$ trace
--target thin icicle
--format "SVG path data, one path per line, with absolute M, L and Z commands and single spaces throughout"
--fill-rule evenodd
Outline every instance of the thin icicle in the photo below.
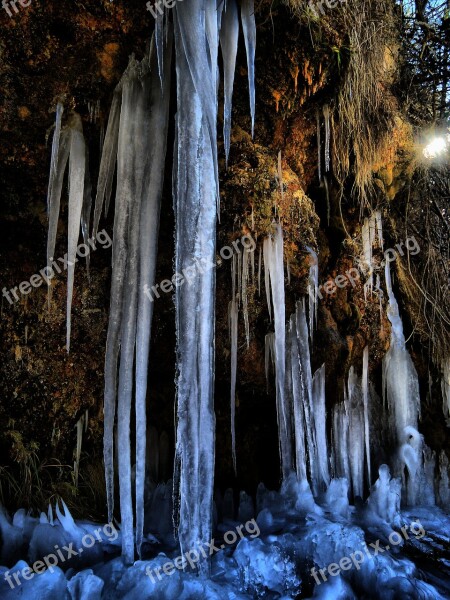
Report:
M 294 418 L 295 450 L 295 461 L 297 476 L 300 481 L 307 479 L 305 440 L 304 408 L 305 386 L 298 347 L 299 341 L 297 337 L 296 315 L 291 315 L 289 326 L 289 339 L 288 350 L 291 354 L 290 360 L 292 384 L 292 394 Z
M 443 409 L 445 417 L 448 418 L 450 417 L 450 358 L 446 358 L 448 359 L 442 361 L 442 380 L 441 385 L 443 400 Z
M 247 347 L 249 347 L 250 331 L 249 327 L 248 304 L 248 294 L 247 289 L 249 274 L 249 259 L 252 252 L 250 248 L 245 248 L 243 252 L 242 261 L 242 279 L 241 277 L 242 284 L 241 295 L 246 337 Z
M 88 240 L 89 240 L 90 222 L 92 203 L 92 189 L 89 166 L 89 153 L 86 145 L 86 155 L 85 159 L 86 163 L 84 186 L 84 195 L 82 212 L 81 217 L 81 227 L 84 243 L 88 247 L 88 252 L 86 255 L 86 265 L 88 280 L 90 277 L 89 269 L 90 265 L 90 250 Z
M 369 357 L 369 347 L 366 346 L 363 353 L 363 364 L 362 385 L 364 409 L 364 419 L 365 439 L 366 457 L 368 481 L 369 488 L 372 484 L 371 471 L 370 441 L 370 432 L 369 421 L 370 417 L 369 410 L 369 384 L 368 379 Z
M 330 139 L 331 135 L 330 128 L 330 110 L 328 105 L 324 105 L 323 110 L 324 119 L 325 125 L 325 172 L 330 172 Z
M 375 211 L 374 215 L 376 222 L 377 235 L 380 245 L 380 246 L 383 251 L 384 245 L 383 231 L 382 220 L 382 216 L 380 211 Z
M 319 185 L 322 181 L 322 163 L 321 140 L 321 132 L 320 113 L 318 107 L 316 110 L 316 119 L 317 141 L 317 151 L 318 171 L 318 175 Z
M 313 337 L 314 329 L 317 324 L 318 296 L 318 286 L 319 272 L 318 257 L 314 250 L 308 246 L 306 247 L 311 257 L 311 263 L 309 271 L 308 284 L 308 288 L 307 288 L 309 299 L 309 331 L 311 342 L 313 341 Z
M 70 150 L 70 130 L 67 126 L 61 133 L 61 137 L 59 145 L 57 161 L 57 171 L 54 177 L 51 169 L 48 193 L 49 219 L 47 245 L 47 266 L 50 267 L 53 261 L 56 242 L 57 228 L 60 210 L 60 203 L 63 181 Z M 50 307 L 51 289 L 51 282 L 49 282 L 48 289 L 48 302 Z
M 318 463 L 320 479 L 318 483 L 323 491 L 326 489 L 330 482 L 328 460 L 328 449 L 326 427 L 326 412 L 325 389 L 325 363 L 316 372 L 313 377 L 313 400 L 314 422 L 316 437 Z
M 164 85 L 165 68 L 164 65 L 164 22 L 167 17 L 164 5 L 163 4 L 162 10 L 157 10 L 157 15 L 155 19 L 155 39 L 157 55 L 159 77 L 160 81 L 161 90 L 163 89 Z
M 52 142 L 51 163 L 50 168 L 50 172 L 49 193 L 52 188 L 52 180 L 57 177 L 58 171 L 59 149 L 60 140 L 61 132 L 61 127 L 62 119 L 64 108 L 62 103 L 58 101 L 56 108 L 55 127 Z M 50 204 L 51 198 L 50 192 L 47 199 L 47 209 L 49 213 L 51 206 Z
M 267 389 L 268 393 L 269 379 L 269 367 L 271 363 L 274 370 L 275 368 L 275 348 L 274 344 L 275 340 L 275 334 L 272 332 L 265 335 L 265 370 Z
M 234 296 L 230 303 L 230 323 L 231 345 L 231 385 L 230 396 L 231 418 L 232 446 L 232 456 L 235 475 L 237 475 L 236 450 L 235 416 L 236 398 L 236 385 L 237 363 L 238 322 L 238 309 L 235 297 Z
M 280 191 L 281 203 L 282 205 L 284 201 L 284 188 L 283 183 L 282 164 L 282 160 L 281 151 L 279 151 L 278 156 L 278 161 L 277 165 L 278 171 L 278 179 Z
M 246 50 L 249 88 L 250 108 L 252 127 L 252 139 L 254 136 L 255 108 L 255 61 L 256 39 L 256 28 L 254 10 L 254 0 L 241 0 L 241 19 L 245 44 Z
M 270 322 L 272 319 L 271 301 L 270 294 L 270 275 L 269 271 L 270 255 L 270 239 L 266 238 L 263 243 L 264 265 L 264 275 L 266 296 L 267 304 L 269 314 Z
M 81 118 L 74 112 L 71 123 L 69 169 L 68 234 L 67 305 L 67 313 L 66 317 L 67 325 L 66 347 L 68 353 L 70 349 L 71 319 L 71 313 L 74 279 L 77 246 L 80 233 L 81 216 L 83 204 L 85 181 L 86 149 L 83 134 Z
M 115 90 L 110 111 L 102 152 L 98 178 L 94 215 L 92 236 L 96 237 L 103 205 L 105 202 L 105 213 L 107 214 L 109 207 L 115 168 L 117 157 L 122 94 L 121 91 L 121 84 L 119 84 Z
M 258 296 L 262 295 L 261 294 L 261 272 L 262 252 L 262 247 L 260 244 L 259 251 L 258 270 Z
M 226 162 L 228 164 L 230 145 L 231 127 L 232 105 L 232 96 L 234 83 L 234 79 L 239 32 L 239 25 L 238 12 L 236 0 L 227 0 L 223 13 L 220 34 L 220 43 L 222 50 L 224 69 L 224 139 Z

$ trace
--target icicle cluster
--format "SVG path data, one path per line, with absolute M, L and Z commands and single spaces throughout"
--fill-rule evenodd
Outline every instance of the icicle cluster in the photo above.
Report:
M 108 207 L 116 162 L 117 166 L 110 315 L 105 362 L 104 436 L 104 454 L 109 520 L 113 519 L 114 501 L 114 425 L 117 412 L 117 434 L 122 540 L 122 552 L 127 563 L 134 561 L 134 526 L 131 481 L 131 403 L 135 386 L 136 442 L 136 543 L 139 553 L 142 540 L 144 513 L 144 490 L 146 443 L 146 401 L 149 348 L 153 304 L 145 294 L 154 284 L 160 209 L 167 138 L 170 80 L 170 60 L 171 34 L 169 30 L 166 53 L 164 86 L 161 90 L 154 42 L 149 56 L 140 63 L 131 57 L 128 67 L 115 91 L 101 161 L 94 220 L 94 233 L 97 228 L 104 200 Z
M 373 255 L 373 247 L 377 241 L 379 246 L 382 250 L 384 245 L 383 238 L 382 221 L 380 211 L 374 211 L 370 217 L 365 219 L 362 228 L 362 243 L 363 251 L 361 259 L 365 270 L 367 272 L 368 278 L 364 286 L 364 292 L 366 300 L 368 293 L 372 295 L 373 287 L 374 264 Z
M 47 245 L 47 265 L 48 273 L 61 271 L 54 258 L 61 197 L 63 182 L 67 164 L 69 164 L 68 235 L 68 251 L 66 256 L 67 270 L 67 326 L 66 345 L 68 353 L 70 348 L 71 320 L 71 312 L 76 258 L 77 246 L 81 227 L 86 240 L 88 234 L 91 197 L 90 192 L 89 172 L 87 168 L 87 153 L 80 116 L 76 113 L 71 113 L 65 128 L 61 127 L 63 111 L 62 105 L 58 103 L 56 111 L 56 123 L 53 139 L 47 202 L 49 223 Z M 51 297 L 51 283 L 48 277 L 49 287 L 48 294 L 49 306 Z
M 274 234 L 265 239 L 263 247 L 264 253 L 266 294 L 269 307 L 271 301 L 273 308 L 275 335 L 274 340 L 275 373 L 276 385 L 276 400 L 281 458 L 283 478 L 287 477 L 293 469 L 291 440 L 292 438 L 289 400 L 285 391 L 286 338 L 285 311 L 284 268 L 284 256 L 283 237 L 281 225 L 277 222 L 274 226 Z

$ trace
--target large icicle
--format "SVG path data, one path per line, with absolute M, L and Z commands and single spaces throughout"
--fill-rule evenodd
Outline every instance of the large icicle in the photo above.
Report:
M 415 476 L 417 472 L 416 466 L 419 462 L 420 445 L 417 441 L 420 437 L 418 430 L 418 420 L 420 408 L 420 400 L 418 376 L 410 356 L 406 349 L 402 323 L 397 302 L 392 289 L 390 265 L 387 260 L 385 268 L 385 276 L 389 302 L 387 312 L 391 327 L 391 338 L 390 347 L 383 361 L 383 391 L 387 399 L 389 410 L 394 419 L 396 436 L 399 452 L 399 460 L 394 477 L 402 474 L 405 465 L 408 469 L 410 477 L 407 486 L 404 482 L 403 490 L 407 497 L 408 504 L 415 505 L 419 482 Z
M 274 311 L 275 345 L 275 361 L 276 395 L 281 463 L 283 478 L 287 478 L 293 469 L 292 456 L 292 435 L 289 398 L 285 395 L 285 371 L 286 349 L 285 302 L 284 277 L 284 256 L 283 237 L 281 224 L 277 223 L 273 225 L 276 232 L 265 241 L 265 260 L 268 260 L 268 267 L 272 300 Z
M 174 197 L 176 221 L 176 248 L 175 271 L 180 273 L 197 259 L 207 260 L 207 265 L 215 261 L 216 200 L 217 196 L 215 123 L 210 123 L 209 116 L 215 117 L 217 104 L 215 79 L 216 67 L 212 67 L 209 47 L 205 33 L 205 0 L 175 3 L 174 12 L 177 80 L 177 115 L 176 122 L 177 138 L 176 159 L 174 163 Z M 177 287 L 175 295 L 177 332 L 178 381 L 177 386 L 176 476 L 174 485 L 179 494 L 180 509 L 178 531 L 182 554 L 192 548 L 207 544 L 212 539 L 212 523 L 215 421 L 213 402 L 214 366 L 215 271 L 210 269 L 203 272 L 197 271 L 190 286 Z M 209 573 L 209 563 L 206 559 L 199 566 L 200 573 Z M 232 2 L 228 2 L 228 19 L 237 6 Z M 225 52 L 228 72 L 230 67 L 229 52 Z M 223 38 L 225 44 L 229 42 L 230 31 Z
M 148 290 L 154 287 L 157 255 L 160 209 L 164 178 L 164 169 L 167 146 L 167 139 L 169 108 L 172 37 L 172 29 L 169 28 L 164 57 L 164 71 L 162 75 L 162 89 L 158 84 L 158 75 L 161 77 L 157 69 L 155 51 L 153 46 L 150 58 L 150 115 L 148 125 L 148 135 L 152 135 L 152 142 L 145 167 L 140 222 L 139 279 L 137 318 L 138 327 L 136 334 L 136 409 L 135 413 L 136 423 L 136 543 L 139 554 L 142 542 L 144 519 L 144 501 L 146 438 L 147 423 L 146 418 L 146 402 L 149 354 L 153 309 L 153 303 L 148 296 Z M 141 132 L 146 136 L 147 132 Z
M 67 303 L 67 326 L 66 345 L 68 353 L 70 349 L 71 319 L 71 313 L 74 279 L 77 246 L 80 233 L 81 216 L 84 196 L 85 178 L 86 152 L 81 120 L 78 114 L 74 113 L 71 122 L 69 169 L 68 234 Z
M 254 12 L 254 0 L 241 0 L 241 18 L 246 50 L 249 88 L 250 108 L 252 127 L 252 138 L 254 135 L 255 109 L 255 64 L 256 36 L 256 28 Z
M 51 160 L 49 185 L 48 189 L 49 193 L 47 199 L 47 209 L 50 213 L 51 190 L 53 186 L 53 180 L 57 177 L 58 173 L 59 148 L 61 132 L 62 119 L 64 108 L 62 103 L 58 101 L 56 108 L 55 127 L 53 135 L 52 144 Z
M 230 146 L 232 99 L 238 42 L 239 32 L 239 25 L 238 12 L 236 0 L 227 0 L 223 13 L 220 34 L 220 43 L 222 50 L 224 69 L 224 138 L 226 161 L 228 164 Z

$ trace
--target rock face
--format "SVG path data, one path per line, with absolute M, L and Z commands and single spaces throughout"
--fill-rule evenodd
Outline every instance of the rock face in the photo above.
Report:
M 216 352 L 217 484 L 221 487 L 236 486 L 253 492 L 259 480 L 274 488 L 280 482 L 274 384 L 266 385 L 264 362 L 264 339 L 273 326 L 269 320 L 263 283 L 258 291 L 258 250 L 275 216 L 282 221 L 290 278 L 286 283 L 286 313 L 294 312 L 295 302 L 306 293 L 310 259 L 309 246 L 319 252 L 321 296 L 313 356 L 314 370 L 326 362 L 328 409 L 343 398 L 344 382 L 351 364 L 361 373 L 363 348 L 370 345 L 370 377 L 381 397 L 381 361 L 389 345 L 389 324 L 378 294 L 365 299 L 361 274 L 343 289 L 332 285 L 338 275 L 355 268 L 361 254 L 360 205 L 350 200 L 351 181 L 342 189 L 331 173 L 339 170 L 333 159 L 339 128 L 335 118 L 336 89 L 343 85 L 349 60 L 346 43 L 346 19 L 323 19 L 320 46 L 308 26 L 282 5 L 266 1 L 257 8 L 258 35 L 256 60 L 257 94 L 255 137 L 252 141 L 244 50 L 238 53 L 230 160 L 226 170 L 221 140 L 221 219 L 218 229 L 218 250 L 245 234 L 256 239 L 255 274 L 248 285 L 249 345 L 245 343 L 244 324 L 240 313 L 236 410 L 238 481 L 233 476 L 229 409 L 230 353 L 227 306 L 231 298 L 231 262 L 223 261 L 217 266 Z M 87 0 L 82 3 L 32 3 L 12 16 L 1 14 L 3 36 L 0 45 L 1 128 L 0 171 L 2 186 L 0 260 L 2 288 L 15 288 L 45 267 L 46 196 L 50 151 L 46 138 L 51 132 L 57 100 L 82 115 L 94 185 L 97 177 L 100 151 L 113 90 L 132 52 L 142 57 L 154 22 L 144 3 L 132 0 L 123 6 L 114 0 Z M 103 366 L 108 312 L 111 251 L 106 244 L 92 254 L 90 281 L 81 263 L 76 270 L 72 315 L 72 340 L 70 356 L 65 352 L 65 274 L 54 278 L 52 302 L 48 311 L 45 284 L 24 294 L 2 298 L 0 438 L 1 456 L 9 475 L 1 500 L 11 506 L 43 508 L 53 494 L 61 494 L 77 513 L 99 515 L 104 509 L 102 462 L 102 426 Z M 175 339 L 174 310 L 170 294 L 156 301 L 150 374 L 149 419 L 159 432 L 166 432 L 173 447 L 174 355 Z M 411 173 L 411 132 L 390 91 L 396 76 L 395 64 L 383 64 L 378 81 L 389 98 L 380 110 L 390 113 L 390 147 L 368 167 L 386 216 Z M 170 184 L 172 158 L 169 154 L 161 222 L 157 282 L 171 276 L 174 226 Z M 432 401 L 423 409 L 423 432 L 433 449 L 448 448 L 449 435 L 442 418 L 437 373 L 432 373 Z M 74 485 L 72 465 L 76 443 L 76 422 L 89 410 L 88 426 L 83 436 L 79 490 Z M 326 172 L 326 128 L 331 127 L 331 165 L 327 183 L 318 179 L 317 118 L 321 128 L 321 170 Z M 424 390 L 428 384 L 428 358 L 413 337 L 413 356 Z M 64 202 L 55 254 L 65 254 L 67 212 Z M 401 242 L 392 226 L 386 229 L 386 244 Z M 111 215 L 99 226 L 112 233 Z M 26 486 L 19 492 L 13 482 L 25 479 Z M 169 148 L 173 146 L 173 112 L 171 118 Z M 330 121 L 324 106 L 332 106 Z M 408 319 L 408 305 L 400 307 Z

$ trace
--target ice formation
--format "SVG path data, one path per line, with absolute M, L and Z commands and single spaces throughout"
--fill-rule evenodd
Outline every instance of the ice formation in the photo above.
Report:
M 53 141 L 47 201 L 49 223 L 47 245 L 47 268 L 50 275 L 54 270 L 60 273 L 60 269 L 54 260 L 58 220 L 59 218 L 62 187 L 67 164 L 69 164 L 68 234 L 68 249 L 66 257 L 67 271 L 67 293 L 66 342 L 67 352 L 70 348 L 71 314 L 75 267 L 77 247 L 82 221 L 83 204 L 90 201 L 90 194 L 85 195 L 86 155 L 86 148 L 81 119 L 77 113 L 71 113 L 65 127 L 61 130 L 62 106 L 58 104 L 55 130 Z M 51 285 L 49 276 L 49 303 L 51 295 Z
M 306 247 L 311 257 L 311 263 L 309 271 L 308 284 L 309 308 L 309 332 L 312 343 L 313 337 L 314 329 L 317 324 L 318 296 L 318 291 L 319 268 L 318 257 L 315 251 L 311 247 Z
M 274 233 L 264 240 L 264 254 L 266 278 L 266 292 L 269 296 L 269 284 L 271 293 L 271 299 L 273 307 L 275 335 L 274 341 L 276 392 L 276 398 L 280 451 L 283 478 L 287 476 L 293 468 L 292 455 L 292 437 L 289 400 L 285 388 L 286 344 L 285 290 L 284 285 L 284 253 L 282 227 L 280 223 L 273 223 Z
M 328 105 L 324 105 L 323 109 L 323 113 L 325 125 L 325 172 L 330 172 L 330 140 L 331 136 L 330 119 L 330 110 Z
M 134 530 L 132 502 L 130 423 L 135 367 L 136 373 L 136 541 L 139 550 L 142 541 L 146 439 L 146 409 L 147 371 L 152 313 L 152 303 L 145 295 L 154 283 L 159 216 L 166 146 L 170 81 L 170 34 L 169 32 L 165 63 L 166 73 L 164 88 L 160 86 L 156 54 L 152 43 L 151 54 L 140 63 L 132 58 L 115 92 L 101 163 L 101 186 L 96 198 L 96 214 L 98 220 L 105 194 L 108 200 L 115 164 L 117 159 L 117 181 L 113 243 L 113 263 L 110 314 L 105 362 L 104 453 L 109 520 L 112 520 L 114 504 L 114 422 L 117 409 L 117 435 L 123 553 L 126 561 L 130 563 L 134 560 Z M 94 219 L 94 231 L 98 224 Z M 117 376 L 120 347 L 119 372 Z M 137 318 L 140 326 L 136 327 Z
M 391 340 L 390 347 L 383 360 L 383 393 L 387 402 L 398 449 L 398 465 L 394 472 L 395 476 L 401 475 L 405 465 L 409 475 L 407 485 L 404 479 L 403 491 L 407 497 L 408 503 L 415 504 L 417 498 L 419 465 L 421 460 L 422 444 L 421 437 L 418 431 L 418 420 L 420 408 L 420 400 L 418 376 L 410 356 L 406 348 L 402 322 L 397 302 L 393 293 L 389 262 L 386 262 L 385 271 L 385 277 L 389 303 L 387 311 L 388 317 L 391 324 Z

